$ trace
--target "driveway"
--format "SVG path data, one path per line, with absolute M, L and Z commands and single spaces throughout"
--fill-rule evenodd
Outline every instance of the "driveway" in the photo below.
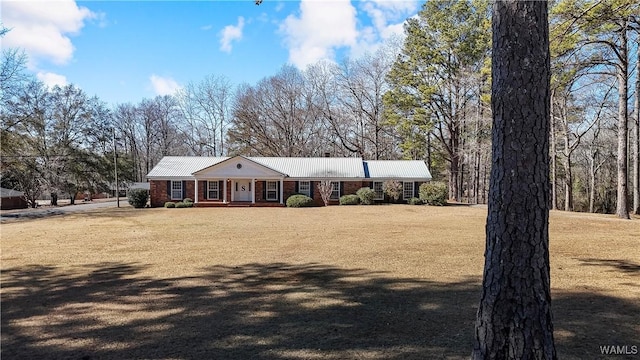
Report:
M 17 219 L 30 219 L 41 218 L 56 215 L 94 210 L 103 208 L 116 207 L 117 204 L 115 199 L 106 199 L 102 200 L 97 200 L 90 202 L 85 202 L 79 201 L 74 205 L 52 206 L 43 206 L 36 208 L 32 208 L 16 210 L 5 210 L 0 212 L 0 222 L 4 222 Z M 120 206 L 129 206 L 126 198 L 120 198 Z

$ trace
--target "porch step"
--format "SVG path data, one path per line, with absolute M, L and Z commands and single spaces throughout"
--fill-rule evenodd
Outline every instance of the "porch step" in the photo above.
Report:
M 215 202 L 208 202 L 199 202 L 193 205 L 196 207 L 285 207 L 285 204 L 276 203 L 272 203 L 258 202 L 254 204 L 245 202 L 233 202 L 229 203 Z

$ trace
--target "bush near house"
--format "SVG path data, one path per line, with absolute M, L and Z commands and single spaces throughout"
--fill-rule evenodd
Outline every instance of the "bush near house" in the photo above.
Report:
M 358 205 L 360 201 L 360 199 L 358 195 L 351 194 L 349 195 L 343 195 L 339 200 L 340 205 Z
M 187 198 L 183 199 L 183 202 L 186 203 L 192 203 L 194 202 L 193 199 L 190 198 Z
M 297 195 L 291 195 L 286 201 L 286 206 L 289 207 L 297 207 L 295 208 L 304 207 L 310 207 L 314 206 L 314 204 L 313 199 L 308 196 L 299 194 L 295 194 Z
M 442 206 L 446 204 L 446 200 L 448 195 L 448 188 L 446 184 L 442 182 L 429 182 L 421 185 L 419 189 L 419 196 L 422 201 L 427 204 L 430 205 Z
M 167 208 L 175 208 L 176 206 L 175 202 L 165 202 L 164 207 Z
M 388 180 L 383 183 L 383 190 L 385 194 L 395 201 L 399 201 L 398 200 L 402 194 L 403 188 L 403 184 L 396 180 Z
M 366 205 L 370 205 L 374 203 L 374 200 L 376 196 L 376 194 L 374 190 L 368 187 L 364 187 L 359 189 L 356 193 L 360 200 L 360 203 Z
M 147 190 L 143 189 L 132 189 L 131 191 L 130 189 L 128 196 L 128 200 L 129 204 L 133 206 L 135 208 L 144 208 L 147 204 L 149 198 L 149 194 Z
M 424 203 L 421 199 L 414 197 L 411 198 L 407 200 L 407 202 L 410 205 L 423 205 Z
M 192 204 L 187 202 L 188 203 L 182 202 L 178 202 L 175 204 L 175 208 L 185 208 L 192 207 Z

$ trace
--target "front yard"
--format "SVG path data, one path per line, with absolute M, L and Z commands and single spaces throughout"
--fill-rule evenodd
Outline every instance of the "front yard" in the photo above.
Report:
M 136 358 L 167 359 L 400 359 L 465 358 L 469 357 L 483 264 L 485 208 L 456 206 L 442 207 L 391 205 L 292 209 L 270 208 L 112 209 L 40 219 L 3 223 L 0 228 L 2 238 L 1 273 L 2 357 L 20 359 L 117 359 Z M 624 221 L 609 216 L 553 212 L 551 218 L 551 263 L 556 342 L 560 359 L 601 358 L 600 345 L 640 345 L 640 296 L 639 219 Z

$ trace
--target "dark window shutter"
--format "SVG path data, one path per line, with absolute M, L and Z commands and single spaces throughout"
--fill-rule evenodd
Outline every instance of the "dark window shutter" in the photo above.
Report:
M 418 183 L 416 182 L 413 183 L 414 191 L 414 197 L 418 198 L 419 196 L 419 190 Z
M 295 184 L 295 188 L 294 193 L 298 193 L 299 191 L 299 181 L 296 181 Z
M 314 196 L 314 182 L 312 181 L 310 181 L 310 196 L 313 200 Z
M 267 199 L 266 192 L 267 187 L 266 183 L 268 182 L 264 181 L 263 182 L 262 181 L 263 185 L 262 199 L 265 200 Z
M 218 200 L 220 200 L 224 198 L 223 189 L 224 185 L 224 181 L 220 180 L 218 183 Z
M 182 199 L 183 199 L 187 197 L 186 194 L 186 187 L 187 181 L 182 181 Z
M 280 183 L 278 180 L 277 185 L 277 192 L 276 201 L 279 201 L 280 199 Z
M 203 197 L 204 200 L 208 200 L 208 181 L 202 181 Z
M 344 195 L 344 182 L 340 182 L 340 188 L 339 191 L 340 189 L 339 193 L 341 197 L 342 196 Z
M 167 197 L 170 198 L 171 198 L 171 182 L 169 179 L 167 182 Z

